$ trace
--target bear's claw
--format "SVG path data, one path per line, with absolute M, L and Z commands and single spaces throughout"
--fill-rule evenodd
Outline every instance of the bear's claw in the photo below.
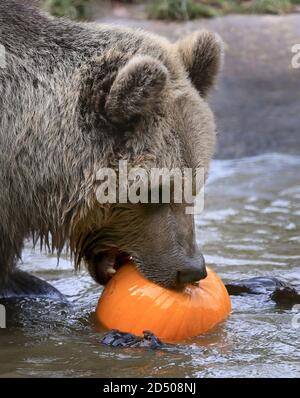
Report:
M 148 331 L 143 332 L 144 336 L 142 337 L 136 336 L 130 333 L 126 333 L 115 330 L 111 330 L 104 335 L 101 340 L 101 343 L 108 346 L 116 348 L 116 347 L 123 348 L 129 347 L 142 348 L 149 348 L 153 350 L 159 348 L 163 347 L 163 344 L 152 332 Z

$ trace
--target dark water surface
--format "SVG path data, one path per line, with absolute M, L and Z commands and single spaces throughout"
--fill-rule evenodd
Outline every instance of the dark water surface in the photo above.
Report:
M 185 376 L 208 377 L 300 377 L 300 308 L 278 308 L 271 302 L 259 296 L 232 297 L 233 312 L 229 319 L 208 334 L 164 350 L 152 352 L 140 349 L 110 349 L 99 344 L 100 334 L 96 332 L 93 323 L 93 313 L 101 291 L 85 272 L 75 274 L 68 259 L 63 257 L 58 268 L 56 257 L 33 251 L 29 242 L 24 253 L 22 268 L 49 281 L 69 298 L 70 306 L 60 305 L 41 300 L 33 302 L 23 300 L 12 308 L 7 308 L 9 322 L 15 326 L 0 330 L 0 377 L 88 377 L 141 376 L 180 377 Z M 273 154 L 231 161 L 224 160 L 214 161 L 206 192 L 205 212 L 197 218 L 198 241 L 202 246 L 207 262 L 226 281 L 255 276 L 274 276 L 292 283 L 300 283 L 300 157 Z

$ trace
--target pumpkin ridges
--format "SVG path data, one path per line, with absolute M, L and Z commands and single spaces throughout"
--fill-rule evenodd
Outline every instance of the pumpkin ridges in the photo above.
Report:
M 167 341 L 178 341 L 204 333 L 226 318 L 231 310 L 230 298 L 225 287 L 220 279 L 212 270 L 208 269 L 208 275 L 206 279 L 200 281 L 198 286 L 190 285 L 180 292 L 166 289 L 147 280 L 137 271 L 132 262 L 122 266 L 106 286 L 98 304 L 96 312 L 96 317 L 105 327 L 141 335 L 144 330 L 150 330 L 159 337 Z

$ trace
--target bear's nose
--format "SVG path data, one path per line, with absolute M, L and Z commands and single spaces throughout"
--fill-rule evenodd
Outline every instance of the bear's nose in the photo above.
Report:
M 177 272 L 177 280 L 179 284 L 183 284 L 195 282 L 200 280 L 206 278 L 207 275 L 206 266 L 199 268 L 194 267 L 186 268 L 183 270 Z
M 196 282 L 207 277 L 207 272 L 205 262 L 205 260 L 202 254 L 198 252 L 198 255 L 189 261 L 189 263 L 185 265 L 185 267 L 181 269 L 181 270 L 177 272 L 177 280 L 178 284 L 184 284 L 189 283 Z

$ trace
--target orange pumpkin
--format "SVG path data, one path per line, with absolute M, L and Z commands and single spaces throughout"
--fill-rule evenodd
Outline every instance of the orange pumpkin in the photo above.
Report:
M 138 272 L 133 263 L 127 263 L 120 268 L 106 286 L 100 299 L 96 311 L 96 318 L 104 327 L 132 333 L 136 335 L 143 335 L 143 331 L 148 330 L 152 332 L 158 337 L 166 341 L 178 341 L 204 333 L 226 318 L 231 310 L 230 298 L 225 287 L 219 277 L 207 267 L 208 276 L 194 285 L 188 285 L 183 290 L 177 291 L 166 289 L 146 279 Z

